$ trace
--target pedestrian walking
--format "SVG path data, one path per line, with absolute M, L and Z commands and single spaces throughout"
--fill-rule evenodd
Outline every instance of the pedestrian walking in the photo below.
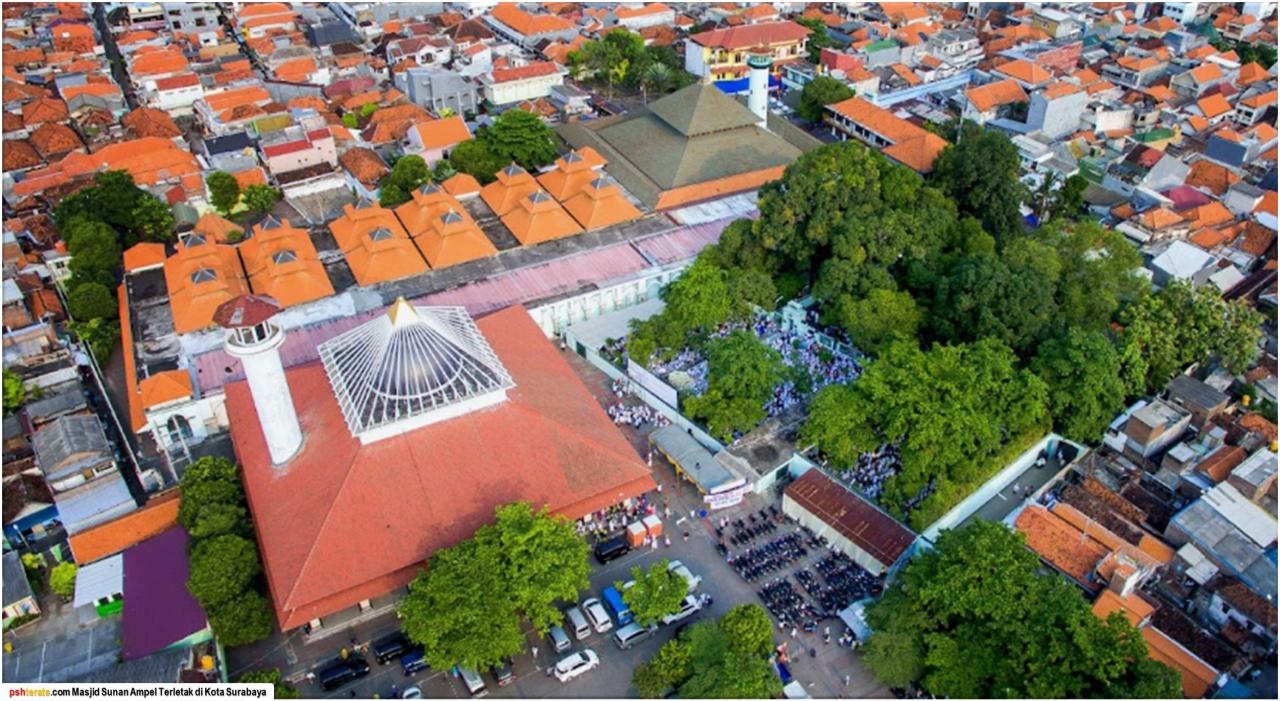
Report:
M 851 681 L 851 676 L 847 674 L 844 677 L 844 685 L 847 689 Z
M 696 519 L 696 510 L 691 509 L 689 513 L 689 517 L 691 521 L 695 519 Z
M 531 646 L 531 653 L 534 660 L 536 661 L 538 656 L 539 648 L 536 646 Z
M 669 536 L 664 535 L 664 547 L 668 547 L 668 549 L 671 545 L 671 542 Z
M 794 626 L 793 626 L 791 630 L 791 637 L 795 639 L 798 635 L 798 628 Z

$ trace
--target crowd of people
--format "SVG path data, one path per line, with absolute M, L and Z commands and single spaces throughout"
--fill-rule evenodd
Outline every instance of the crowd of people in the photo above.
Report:
M 606 409 L 607 413 L 616 425 L 628 425 L 640 429 L 652 423 L 655 427 L 662 427 L 670 424 L 670 420 L 663 414 L 655 410 L 645 403 L 636 401 L 628 402 L 628 397 L 634 397 L 628 380 L 614 379 L 610 387 L 617 401 Z
M 605 538 L 623 529 L 629 524 L 646 516 L 653 515 L 657 512 L 656 505 L 643 493 L 628 504 L 616 504 L 603 510 L 599 510 L 576 522 L 575 529 L 580 536 L 592 536 L 597 539 Z
M 842 474 L 844 481 L 858 486 L 869 499 L 876 499 L 882 494 L 885 483 L 901 470 L 901 455 L 897 445 L 887 444 L 874 451 L 861 454 L 854 466 Z

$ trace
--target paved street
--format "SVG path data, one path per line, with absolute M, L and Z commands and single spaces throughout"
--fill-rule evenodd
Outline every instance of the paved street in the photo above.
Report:
M 54 595 L 45 595 L 40 602 L 44 614 L 39 621 L 16 632 L 5 633 L 4 640 L 13 644 L 13 652 L 3 653 L 3 679 L 7 682 L 63 682 L 117 663 L 120 651 L 121 617 L 99 618 L 92 607 L 73 608 L 71 604 L 62 602 Z
M 719 616 L 740 603 L 761 603 L 753 585 L 740 578 L 716 551 L 714 527 L 707 521 L 690 519 L 690 510 L 699 507 L 699 498 L 693 486 L 679 483 L 671 466 L 656 458 L 653 467 L 655 479 L 664 487 L 661 495 L 651 493 L 649 497 L 660 505 L 665 497 L 673 513 L 665 522 L 672 546 L 635 551 L 603 567 L 595 567 L 590 578 L 590 589 L 581 598 L 598 597 L 605 586 L 627 579 L 632 566 L 646 567 L 664 559 L 681 559 L 694 573 L 704 577 L 699 590 L 711 595 L 715 603 L 686 621 Z M 305 674 L 335 659 L 342 646 L 349 646 L 353 635 L 361 644 L 398 629 L 394 615 L 390 613 L 324 640 L 304 645 L 301 634 L 277 635 L 252 647 L 229 650 L 230 666 L 233 677 L 251 668 L 281 667 L 287 676 L 298 680 L 303 696 L 337 698 L 391 696 L 393 684 L 399 692 L 409 683 L 418 684 L 426 697 L 468 697 L 461 682 L 446 671 L 426 670 L 406 679 L 397 661 L 385 666 L 374 665 L 369 676 L 326 695 L 318 685 L 305 680 Z M 536 661 L 529 651 L 515 659 L 515 682 L 500 689 L 489 672 L 483 673 L 490 696 L 504 698 L 568 697 L 581 698 L 612 698 L 636 696 L 631 686 L 631 672 L 674 635 L 674 626 L 661 626 L 656 636 L 627 651 L 618 650 L 610 633 L 592 635 L 584 641 L 574 641 L 573 651 L 589 647 L 600 656 L 601 666 L 565 684 L 545 675 L 545 667 L 569 652 L 555 654 L 548 643 L 529 633 L 529 644 L 540 649 Z M 823 645 L 820 626 L 818 634 L 801 633 L 796 640 L 779 630 L 775 641 L 789 643 L 793 675 L 815 697 L 890 698 L 889 690 L 876 680 L 853 652 L 835 644 Z M 615 402 L 608 379 L 570 351 L 564 355 L 604 406 Z M 755 496 L 742 505 L 716 512 L 714 517 L 742 518 L 768 505 L 768 500 Z M 648 453 L 645 433 L 625 425 L 621 428 L 642 456 Z M 844 632 L 844 626 L 837 621 L 830 621 L 834 639 Z M 810 646 L 818 652 L 813 659 L 803 651 Z M 791 530 L 781 526 L 775 536 Z M 844 676 L 850 676 L 850 685 L 844 686 Z

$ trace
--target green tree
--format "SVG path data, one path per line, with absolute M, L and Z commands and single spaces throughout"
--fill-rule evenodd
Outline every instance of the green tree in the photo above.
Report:
M 188 589 L 207 611 L 216 610 L 234 600 L 241 592 L 245 591 L 261 571 L 261 564 L 255 544 L 250 540 L 234 535 L 222 535 L 197 541 L 192 549 L 190 559 L 190 578 L 188 582 Z
M 210 194 L 210 201 L 212 205 L 225 215 L 231 212 L 239 201 L 240 189 L 239 184 L 235 177 L 225 172 L 217 171 L 207 177 L 206 184 Z
M 1037 241 L 1019 239 L 1009 243 L 1000 255 L 982 254 L 961 260 L 939 284 L 932 310 L 931 326 L 935 337 L 944 341 L 965 342 L 986 338 L 996 338 L 1019 352 L 1025 352 L 1056 332 L 1061 321 L 1057 313 L 1055 295 L 1061 271 L 1054 250 Z
M 119 310 L 117 301 L 114 294 L 105 286 L 94 282 L 86 282 L 73 289 L 68 296 L 68 309 L 73 318 L 84 321 L 96 319 L 113 319 L 117 317 Z
M 576 600 L 580 591 L 589 586 L 590 565 L 588 559 L 589 546 L 577 533 L 572 524 L 564 518 L 551 514 L 546 507 L 536 513 L 528 502 L 517 502 L 497 508 L 495 515 L 495 525 L 481 528 L 476 537 L 501 553 L 506 593 L 518 611 L 541 633 L 545 634 L 551 626 L 561 622 L 562 615 L 555 602 Z
M 772 654 L 774 647 L 772 632 L 772 623 L 766 611 L 759 606 L 748 604 L 743 604 L 734 607 L 721 618 L 720 626 L 728 638 L 730 647 L 739 652 L 766 657 Z
M 77 192 L 63 199 L 54 212 L 54 223 L 60 231 L 65 231 L 72 220 L 78 218 L 103 222 L 117 232 L 121 245 L 126 248 L 141 240 L 165 242 L 173 239 L 173 214 L 166 205 L 154 196 L 136 186 L 131 175 L 125 171 L 117 170 L 99 173 L 93 186 Z
M 3 409 L 6 414 L 15 411 L 26 402 L 26 389 L 22 378 L 13 372 L 5 371 L 3 375 Z
M 1001 240 L 1011 237 L 1022 231 L 1022 219 L 1019 208 L 1027 197 L 1026 188 L 1019 180 L 1020 164 L 1017 150 L 1006 136 L 997 131 L 988 131 L 971 122 L 965 121 L 961 127 L 958 142 L 945 147 L 935 162 L 931 180 L 956 201 L 961 214 L 968 214 L 982 221 L 984 228 Z
M 846 84 L 829 76 L 818 76 L 804 86 L 796 110 L 796 114 L 812 123 L 818 124 L 823 121 L 826 106 L 845 100 L 854 96 L 854 91 Z
M 245 188 L 242 193 L 242 201 L 252 212 L 263 213 L 270 212 L 282 195 L 280 191 L 267 185 L 254 184 Z
M 88 348 L 99 363 L 105 363 L 110 356 L 116 342 L 120 336 L 120 322 L 102 318 L 85 321 L 69 321 L 69 328 Z
M 703 336 L 730 318 L 731 301 L 728 297 L 727 272 L 700 257 L 677 278 L 662 289 L 660 294 L 666 306 L 664 317 L 678 333 L 687 338 L 691 335 Z
M 389 174 L 385 177 L 380 185 L 380 204 L 385 207 L 393 207 L 408 201 L 411 197 L 411 192 L 430 179 L 431 173 L 422 157 L 417 155 L 410 154 L 402 157 L 396 161 Z
M 1073 327 L 1064 337 L 1042 343 L 1030 367 L 1048 386 L 1047 404 L 1060 433 L 1074 441 L 1089 442 L 1097 441 L 1110 422 L 1123 407 L 1126 394 L 1120 355 L 1109 339 L 1101 333 Z
M 116 269 L 120 266 L 122 253 L 115 230 L 103 222 L 82 217 L 77 217 L 69 222 L 61 231 L 67 242 L 68 251 L 72 257 L 69 267 L 73 274 L 81 276 L 98 271 L 110 275 L 113 280 Z
M 1025 546 L 1021 535 L 1000 524 L 977 520 L 956 529 L 944 531 L 934 548 L 909 562 L 887 593 L 868 610 L 868 623 L 875 632 L 868 641 L 863 659 L 882 682 L 899 688 L 913 682 L 938 697 L 1121 698 L 1144 696 L 1174 698 L 1181 692 L 1176 672 L 1147 660 L 1146 647 L 1137 631 L 1118 613 L 1105 620 L 1097 618 L 1077 589 L 1057 574 L 1039 575 L 1039 559 Z
M 849 296 L 843 296 L 836 302 L 835 317 L 839 324 L 848 331 L 853 342 L 859 348 L 872 353 L 894 341 L 914 339 L 921 323 L 921 312 L 913 297 L 909 293 L 882 288 L 871 290 L 867 297 L 856 300 Z
M 1107 331 L 1121 306 L 1142 296 L 1150 287 L 1149 283 L 1137 273 L 1142 267 L 1141 254 L 1118 232 L 1103 227 L 1094 222 L 1082 222 L 1064 225 L 1060 222 L 1043 228 L 1036 238 L 1055 249 L 1060 270 L 1055 297 L 1062 324 L 1068 327 L 1078 326 L 1092 330 Z
M 197 483 L 211 481 L 223 481 L 235 484 L 240 484 L 240 470 L 236 463 L 226 458 L 215 456 L 203 456 L 188 465 L 181 478 L 181 486 L 185 489 Z
M 684 644 L 678 639 L 673 638 L 661 647 L 651 660 L 639 666 L 633 675 L 633 684 L 643 698 L 662 698 L 667 690 L 680 684 L 690 676 L 689 666 L 691 658 L 690 646 Z
M 259 683 L 272 684 L 274 688 L 274 699 L 295 699 L 300 697 L 299 691 L 293 686 L 285 682 L 282 674 L 279 668 L 252 670 L 241 675 L 235 683 L 248 684 Z
M 259 592 L 253 589 L 248 589 L 243 591 L 227 603 L 208 612 L 208 618 L 214 634 L 223 645 L 232 647 L 246 645 L 264 639 L 270 635 L 274 626 L 274 618 L 268 602 Z
M 1057 191 L 1049 210 L 1052 219 L 1076 219 L 1084 209 L 1084 193 L 1088 186 L 1089 182 L 1083 175 L 1075 174 L 1065 180 L 1061 188 Z
M 689 415 L 705 422 L 711 434 L 728 441 L 735 432 L 747 433 L 766 417 L 764 406 L 774 387 L 783 380 L 785 371 L 782 356 L 749 331 L 737 330 L 726 337 L 712 341 L 707 347 L 708 367 L 708 385 L 705 394 L 685 399 L 685 407 Z
M 643 77 L 643 83 L 649 92 L 660 94 L 665 93 L 675 81 L 675 71 L 664 63 L 652 63 L 646 70 Z
M 1175 282 L 1127 307 L 1120 314 L 1122 345 L 1129 348 L 1121 352 L 1127 363 L 1126 377 L 1132 394 L 1152 392 L 1162 387 L 1175 375 L 1192 363 L 1203 362 L 1217 356 L 1228 368 L 1238 372 L 1247 367 L 1257 355 L 1263 317 L 1244 300 L 1225 301 L 1212 287 L 1194 288 L 1187 283 Z
M 49 585 L 51 590 L 65 600 L 69 600 L 74 596 L 77 571 L 77 566 L 71 562 L 62 562 L 51 569 L 49 577 Z
M 171 209 L 162 201 L 150 193 L 142 192 L 137 198 L 129 215 L 135 229 L 143 240 L 153 242 L 171 242 L 175 236 L 174 226 L 175 222 Z
M 481 131 L 479 137 L 492 153 L 504 163 L 514 161 L 527 169 L 533 169 L 552 163 L 556 157 L 556 138 L 551 128 L 538 116 L 526 111 L 514 109 L 501 114 L 490 127 Z
M 632 586 L 623 589 L 621 581 L 614 584 L 621 590 L 623 599 L 632 612 L 635 622 L 642 626 L 656 625 L 663 617 L 679 611 L 688 592 L 688 586 L 684 579 L 668 571 L 667 567 L 668 561 L 664 559 L 651 565 L 646 571 L 635 565 L 631 570 Z
M 341 116 L 341 120 L 344 126 L 345 126 L 349 129 L 357 129 L 359 126 L 359 118 L 354 112 L 349 112 Z
M 459 664 L 475 669 L 487 669 L 518 653 L 524 647 L 524 637 L 519 624 L 519 616 L 503 575 L 502 557 L 497 549 L 475 539 L 469 539 L 451 548 L 441 550 L 431 557 L 427 567 L 409 586 L 409 594 L 399 605 L 402 629 L 411 640 L 424 646 L 426 663 L 437 669 L 446 669 Z
M 449 156 L 449 163 L 456 171 L 469 174 L 482 184 L 487 184 L 493 181 L 497 172 L 507 165 L 510 161 L 494 153 L 486 143 L 479 139 L 472 139 L 463 142 L 454 147 Z
M 794 20 L 810 30 L 806 43 L 808 61 L 816 66 L 820 61 L 821 49 L 831 46 L 832 42 L 825 21 L 820 18 L 801 18 Z

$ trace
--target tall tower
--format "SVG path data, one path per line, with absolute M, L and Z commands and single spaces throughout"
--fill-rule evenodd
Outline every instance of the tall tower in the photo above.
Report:
M 260 295 L 241 295 L 220 305 L 214 315 L 214 321 L 228 330 L 224 349 L 231 355 L 240 359 L 273 464 L 282 465 L 295 455 L 301 446 L 303 437 L 278 349 L 285 339 L 285 331 L 269 320 L 281 309 L 271 297 Z
M 766 47 L 757 47 L 749 50 L 747 60 L 747 64 L 749 68 L 749 85 L 748 108 L 757 115 L 759 127 L 767 129 L 768 97 L 768 89 L 769 75 L 773 60 L 773 53 Z

